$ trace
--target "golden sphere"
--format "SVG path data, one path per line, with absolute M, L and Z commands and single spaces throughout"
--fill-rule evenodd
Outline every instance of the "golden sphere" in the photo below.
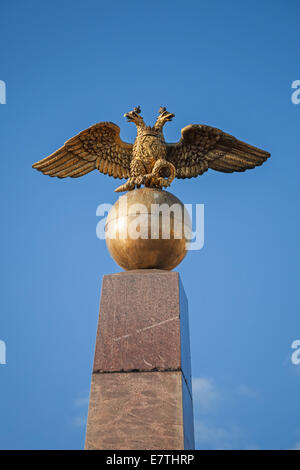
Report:
M 172 270 L 182 261 L 186 254 L 191 231 L 191 223 L 190 218 L 181 201 L 172 194 L 166 191 L 154 188 L 141 188 L 128 192 L 120 197 L 109 212 L 106 223 L 106 244 L 111 255 L 118 265 L 126 270 L 141 269 L 155 269 Z

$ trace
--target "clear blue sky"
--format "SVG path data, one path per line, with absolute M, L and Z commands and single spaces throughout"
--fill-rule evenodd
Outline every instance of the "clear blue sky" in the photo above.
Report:
M 167 140 L 174 141 L 179 138 L 181 128 L 190 123 L 203 123 L 218 127 L 250 143 L 270 151 L 273 156 L 263 167 L 241 174 L 228 175 L 211 171 L 198 179 L 174 182 L 172 190 L 184 203 L 205 203 L 205 245 L 201 251 L 189 253 L 179 269 L 189 299 L 197 448 L 251 448 L 288 449 L 300 446 L 299 401 L 300 367 L 291 364 L 291 342 L 300 338 L 299 299 L 299 199 L 300 146 L 299 141 L 300 106 L 291 103 L 291 83 L 299 78 L 299 5 L 298 1 L 156 1 L 148 2 L 56 1 L 43 1 L 7 2 L 1 6 L 0 33 L 1 57 L 0 78 L 7 84 L 7 105 L 0 105 L 1 197 L 1 297 L 0 338 L 7 344 L 7 365 L 0 365 L 0 447 L 4 449 L 83 449 L 89 389 L 102 275 L 120 271 L 107 252 L 105 242 L 96 239 L 96 207 L 103 202 L 114 202 L 116 181 L 95 172 L 76 180 L 51 179 L 31 169 L 32 163 L 51 153 L 79 131 L 98 121 L 112 121 L 120 126 L 123 139 L 133 141 L 135 134 L 134 126 L 126 123 L 122 114 L 141 104 L 145 120 L 152 122 L 160 106 L 167 106 L 177 117 L 165 127 Z

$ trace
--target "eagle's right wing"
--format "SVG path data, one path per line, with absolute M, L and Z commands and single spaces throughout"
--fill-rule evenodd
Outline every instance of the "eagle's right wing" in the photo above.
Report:
M 233 136 L 213 127 L 195 124 L 184 127 L 182 130 L 182 139 L 177 143 L 171 143 L 167 144 L 167 159 L 176 167 L 176 178 L 191 178 L 202 174 L 210 168 L 222 172 L 231 173 L 236 171 L 241 172 L 253 168 L 262 164 L 270 155 L 269 153 L 239 140 Z
M 120 138 L 120 128 L 112 122 L 100 122 L 88 128 L 69 140 L 58 150 L 49 156 L 34 164 L 33 167 L 47 175 L 62 178 L 70 176 L 74 178 L 82 176 L 91 171 L 97 169 L 101 172 L 115 178 L 128 178 L 130 175 L 130 164 L 132 157 L 132 151 L 133 145 L 122 141 Z

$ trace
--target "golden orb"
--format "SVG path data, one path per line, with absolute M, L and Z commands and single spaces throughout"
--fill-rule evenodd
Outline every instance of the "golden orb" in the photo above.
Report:
M 186 255 L 191 232 L 191 221 L 189 215 L 181 201 L 171 193 L 157 188 L 140 188 L 128 192 L 119 198 L 108 214 L 105 229 L 107 247 L 112 257 L 120 267 L 126 270 L 141 269 L 154 269 L 171 270 L 177 266 Z

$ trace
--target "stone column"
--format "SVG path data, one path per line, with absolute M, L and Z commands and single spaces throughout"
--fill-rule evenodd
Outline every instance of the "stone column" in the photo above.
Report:
M 131 271 L 104 276 L 102 289 L 99 320 L 91 387 L 85 449 L 122 450 L 194 449 L 194 437 L 189 338 L 187 299 L 178 272 L 148 269 Z

